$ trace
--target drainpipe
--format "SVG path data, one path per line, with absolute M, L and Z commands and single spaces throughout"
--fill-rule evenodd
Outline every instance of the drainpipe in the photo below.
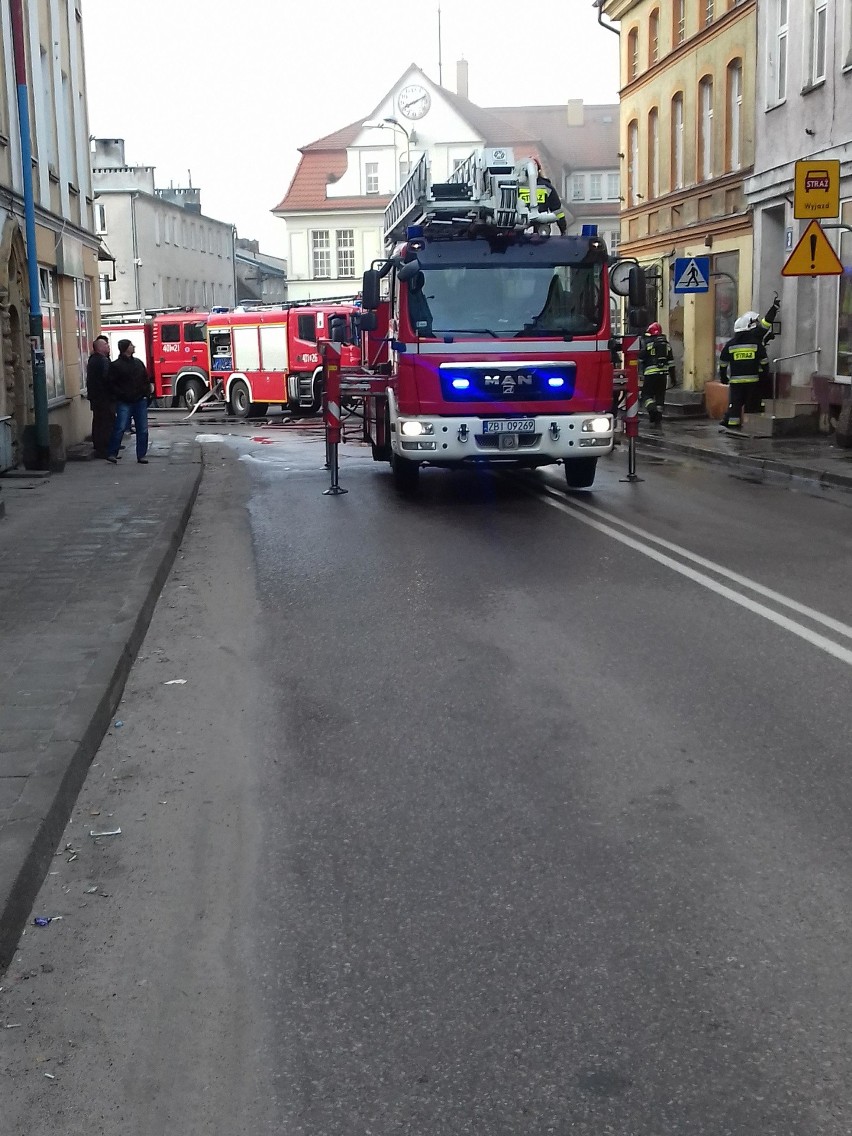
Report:
M 595 0 L 595 5 L 598 10 L 598 22 L 601 27 L 615 34 L 620 37 L 620 29 L 612 25 L 604 22 L 603 17 L 603 7 L 605 0 Z
M 50 468 L 49 424 L 43 322 L 40 299 L 40 288 L 37 256 L 28 91 L 24 29 L 23 0 L 11 0 L 10 10 L 18 109 L 25 216 L 26 245 L 30 308 L 29 319 L 36 439 L 36 468 L 45 470 Z
M 136 202 L 138 195 L 137 191 L 131 192 L 131 215 L 132 237 L 132 248 L 134 271 L 135 302 L 133 310 L 138 310 L 144 314 L 144 310 L 141 303 L 140 288 L 139 258 L 137 232 L 136 215 Z

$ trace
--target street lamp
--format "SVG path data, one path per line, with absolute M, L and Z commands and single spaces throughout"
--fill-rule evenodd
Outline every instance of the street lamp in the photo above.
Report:
M 385 117 L 381 122 L 377 123 L 365 122 L 362 126 L 367 129 L 385 129 L 388 125 L 392 128 L 399 129 L 405 137 L 406 141 L 406 151 L 407 173 L 410 173 L 411 167 L 411 134 L 395 117 Z M 395 181 L 398 189 L 400 184 L 399 172 L 397 168 Z M 396 147 L 394 144 L 395 156 L 395 165 L 396 163 Z

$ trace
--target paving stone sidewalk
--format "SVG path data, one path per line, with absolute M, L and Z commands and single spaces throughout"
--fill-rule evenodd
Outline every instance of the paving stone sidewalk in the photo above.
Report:
M 735 468 L 756 480 L 787 482 L 803 481 L 829 489 L 852 490 L 852 450 L 839 448 L 834 443 L 833 435 L 816 437 L 785 438 L 733 437 L 720 429 L 716 421 L 667 419 L 658 431 L 651 430 L 643 419 L 640 425 L 639 463 L 642 451 L 656 450 Z
M 147 466 L 136 463 L 131 440 L 116 467 L 103 462 L 69 462 L 64 472 L 46 479 L 0 477 L 0 498 L 6 507 L 0 518 L 0 973 L 8 964 L 89 765 L 109 723 L 181 541 L 195 499 L 202 472 L 200 448 L 191 440 L 158 439 L 154 432 Z

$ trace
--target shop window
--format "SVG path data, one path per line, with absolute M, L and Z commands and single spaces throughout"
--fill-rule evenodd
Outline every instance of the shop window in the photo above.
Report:
M 54 401 L 65 397 L 65 383 L 61 331 L 59 296 L 57 277 L 53 270 L 46 268 L 39 268 L 40 297 L 43 322 L 46 378 L 48 401 Z

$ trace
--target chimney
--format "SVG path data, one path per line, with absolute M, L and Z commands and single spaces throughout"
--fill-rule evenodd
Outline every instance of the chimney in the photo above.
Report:
M 457 94 L 465 99 L 469 98 L 468 89 L 468 62 L 463 58 L 457 61 Z
M 569 99 L 567 103 L 567 126 L 577 126 L 582 127 L 584 124 L 584 111 L 582 99 Z

